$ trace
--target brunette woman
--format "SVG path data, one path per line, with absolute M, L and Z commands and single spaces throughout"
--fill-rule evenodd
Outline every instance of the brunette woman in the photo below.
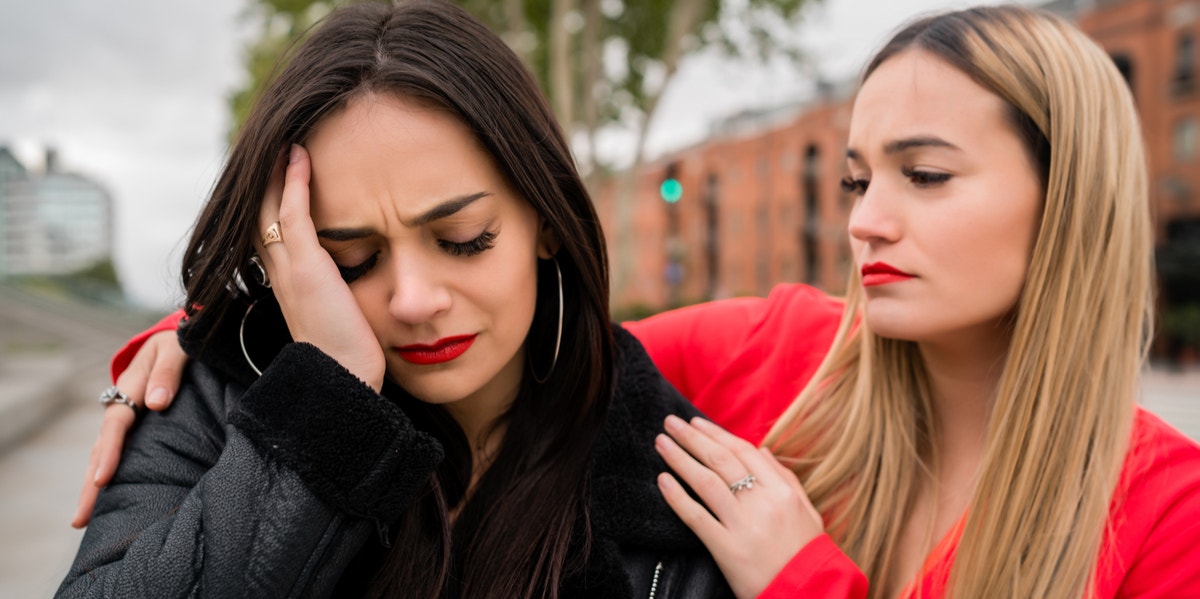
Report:
M 191 359 L 172 410 L 148 414 L 128 440 L 123 463 L 99 498 L 76 559 L 58 593 L 59 597 L 275 596 L 542 597 L 709 597 L 729 594 L 713 561 L 658 495 L 653 478 L 664 466 L 650 448 L 664 416 L 698 413 L 659 376 L 634 338 L 609 324 L 604 237 L 565 143 L 531 77 L 499 38 L 451 3 L 416 2 L 397 5 L 360 3 L 336 10 L 302 42 L 257 102 L 195 227 L 182 267 L 189 311 L 179 336 Z M 116 387 L 103 396 L 111 411 L 133 407 Z

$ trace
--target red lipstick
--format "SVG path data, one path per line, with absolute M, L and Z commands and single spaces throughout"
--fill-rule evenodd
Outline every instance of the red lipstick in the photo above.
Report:
M 890 265 L 882 262 L 864 264 L 861 270 L 862 278 L 862 283 L 864 287 L 876 286 L 905 281 L 915 276 L 901 271 Z
M 450 361 L 460 356 L 470 348 L 478 335 L 465 335 L 443 338 L 431 344 L 416 344 L 394 347 L 395 351 L 407 362 L 418 365 L 432 365 Z

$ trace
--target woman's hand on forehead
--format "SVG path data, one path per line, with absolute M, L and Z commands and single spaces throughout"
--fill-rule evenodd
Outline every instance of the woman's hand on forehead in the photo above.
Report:
M 267 236 L 272 225 L 277 225 L 281 241 L 257 240 L 255 244 L 270 277 L 272 288 L 294 340 L 312 344 L 337 361 L 377 391 L 381 389 L 386 367 L 383 353 L 369 324 L 333 260 L 319 242 L 311 216 L 309 187 L 311 164 L 308 152 L 300 145 L 292 145 L 273 173 L 260 213 L 260 230 Z

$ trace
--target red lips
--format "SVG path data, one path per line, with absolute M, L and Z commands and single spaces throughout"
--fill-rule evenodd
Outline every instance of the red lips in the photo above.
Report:
M 880 262 L 864 264 L 861 270 L 862 276 L 862 283 L 864 287 L 876 286 L 905 281 L 914 277 L 914 275 L 904 272 L 886 263 Z
M 478 335 L 464 335 L 441 339 L 429 345 L 421 344 L 413 344 L 394 348 L 401 358 L 410 363 L 418 365 L 432 365 L 447 362 L 458 357 L 468 350 Z

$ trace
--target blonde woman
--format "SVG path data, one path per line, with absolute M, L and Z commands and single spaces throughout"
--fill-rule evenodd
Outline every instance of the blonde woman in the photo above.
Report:
M 1200 597 L 1200 447 L 1135 404 L 1151 319 L 1152 251 L 1143 147 L 1131 94 L 1107 55 L 1072 26 L 1050 14 L 1018 7 L 974 8 L 927 18 L 905 27 L 870 61 L 854 104 L 848 143 L 846 189 L 857 197 L 848 225 L 856 270 L 832 347 L 812 380 L 773 425 L 763 442 L 782 462 L 708 423 L 669 418 L 656 448 L 712 511 L 691 499 L 669 473 L 659 477 L 667 501 L 709 547 L 738 596 L 1005 597 Z M 717 307 L 667 317 L 675 339 L 700 326 L 719 334 L 689 337 L 695 372 L 719 369 L 721 343 L 743 356 L 770 343 L 804 343 L 793 324 L 808 292 L 779 290 L 755 318 Z M 761 367 L 739 378 L 769 387 L 772 377 Z M 656 334 L 636 331 L 653 354 Z M 782 386 L 790 379 L 786 364 L 773 374 Z M 738 397 L 753 403 L 753 388 Z
M 858 196 L 850 224 L 855 261 L 854 282 L 844 303 L 803 285 L 781 285 L 766 299 L 745 298 L 691 307 L 628 325 L 667 379 L 726 430 L 702 421 L 668 420 L 656 447 L 712 511 L 686 496 L 671 476 L 659 476 L 666 499 L 709 547 L 739 597 L 1200 597 L 1200 448 L 1135 404 L 1150 319 L 1151 247 L 1142 143 L 1130 94 L 1106 55 L 1074 28 L 1049 14 L 1017 7 L 969 9 L 921 20 L 904 29 L 870 62 L 854 107 L 845 186 Z M 129 345 L 114 363 L 131 395 L 172 389 L 177 347 L 171 334 L 157 334 Z M 130 410 L 111 408 L 89 472 L 111 476 Z M 788 468 L 750 444 L 762 441 Z

